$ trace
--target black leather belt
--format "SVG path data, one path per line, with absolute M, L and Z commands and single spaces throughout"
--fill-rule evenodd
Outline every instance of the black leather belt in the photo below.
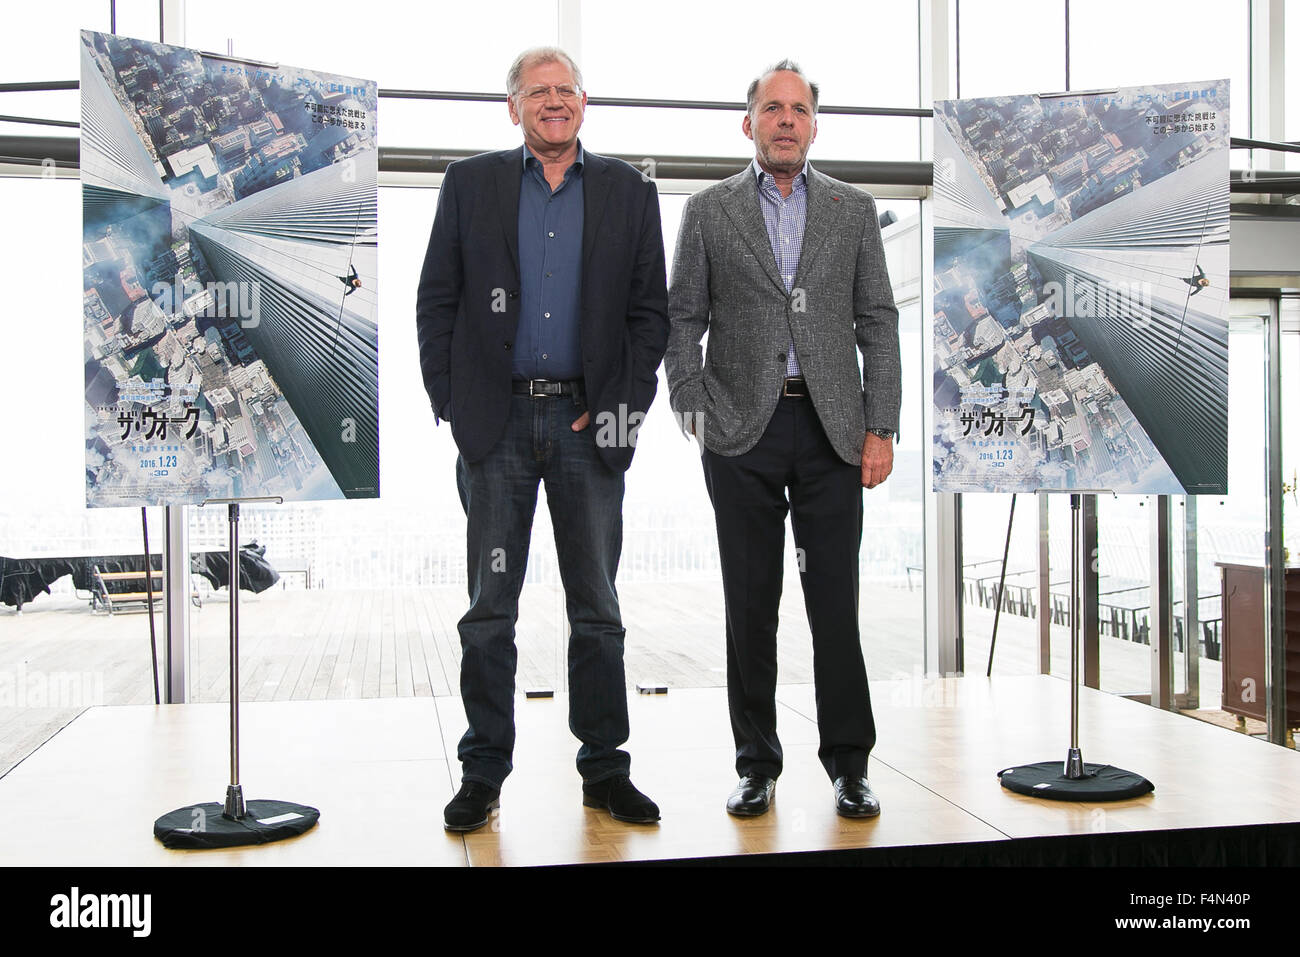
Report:
M 540 397 L 574 395 L 581 396 L 585 390 L 582 380 L 559 381 L 540 379 L 530 380 L 512 380 L 512 390 L 514 395 L 526 395 L 534 397 Z
M 782 393 L 782 397 L 808 397 L 809 395 L 807 384 L 805 378 L 801 376 L 785 377 Z

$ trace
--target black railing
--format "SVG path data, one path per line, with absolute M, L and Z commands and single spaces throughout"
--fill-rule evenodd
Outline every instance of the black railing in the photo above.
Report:
M 817 165 L 824 173 L 847 182 L 903 186 L 930 186 L 933 182 L 932 163 L 920 161 L 881 162 L 877 161 L 819 160 Z M 615 154 L 658 179 L 716 180 L 736 173 L 749 162 L 749 158 Z M 76 138 L 47 136 L 0 136 L 0 162 L 22 165 L 48 166 L 47 159 L 64 168 L 79 168 Z M 451 161 L 476 153 L 472 150 L 433 150 L 399 147 L 380 147 L 379 167 L 381 172 L 442 173 Z M 1242 193 L 1286 193 L 1300 191 L 1300 175 L 1292 171 L 1248 170 L 1231 173 L 1231 191 Z M 686 100 L 637 98 L 589 97 L 589 105 L 637 108 L 744 111 L 746 105 L 740 101 Z M 379 89 L 380 98 L 460 102 L 501 103 L 504 93 Z M 931 118 L 934 111 L 923 107 L 880 107 L 825 105 L 818 108 L 819 114 L 876 117 Z M 78 80 L 0 83 L 0 92 L 34 92 L 79 89 Z M 1300 143 L 1232 137 L 1229 144 L 1235 149 L 1256 149 L 1300 153 Z M 0 122 L 77 128 L 76 121 L 0 115 Z

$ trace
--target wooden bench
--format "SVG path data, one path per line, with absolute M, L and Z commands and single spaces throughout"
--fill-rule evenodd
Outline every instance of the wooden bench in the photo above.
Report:
M 136 603 L 148 606 L 150 596 L 145 586 L 146 574 L 143 570 L 137 571 L 109 572 L 102 571 L 98 565 L 93 565 L 97 588 L 92 593 L 91 605 L 93 610 L 97 602 L 102 603 L 110 615 L 115 613 L 121 606 Z M 165 596 L 165 582 L 164 573 L 160 570 L 154 570 L 151 577 L 154 583 L 152 597 L 155 602 L 162 602 Z M 108 582 L 140 582 L 138 590 L 113 592 L 108 589 Z M 197 590 L 191 592 L 191 601 L 197 608 L 202 606 Z

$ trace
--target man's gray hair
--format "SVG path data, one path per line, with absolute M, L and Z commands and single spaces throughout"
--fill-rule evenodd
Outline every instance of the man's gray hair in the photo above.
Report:
M 756 106 L 757 91 L 761 81 L 772 73 L 783 71 L 793 72 L 807 82 L 811 92 L 813 114 L 817 112 L 819 96 L 819 89 L 817 84 L 808 79 L 798 64 L 790 59 L 786 58 L 768 67 L 754 79 L 748 87 L 747 96 L 747 112 L 752 119 Z
M 525 69 L 536 65 L 555 62 L 562 63 L 571 70 L 576 86 L 580 89 L 584 88 L 581 70 L 570 56 L 560 48 L 553 46 L 540 46 L 525 50 L 516 57 L 509 69 L 507 76 L 507 93 L 512 97 L 519 93 L 522 76 Z

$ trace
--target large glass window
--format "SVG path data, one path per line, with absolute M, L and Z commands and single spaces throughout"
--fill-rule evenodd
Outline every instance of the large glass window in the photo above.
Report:
M 903 391 L 899 439 L 894 450 L 894 469 L 888 481 L 879 489 L 866 492 L 865 532 L 861 558 L 861 623 L 864 655 L 870 675 L 876 679 L 913 678 L 921 673 L 924 656 L 924 571 L 923 496 L 927 493 L 929 437 L 923 434 L 923 403 L 931 401 L 924 375 L 922 350 L 930 341 L 924 336 L 920 296 L 906 296 L 912 272 L 905 267 L 913 248 L 919 254 L 919 216 L 901 218 L 898 225 L 887 230 L 887 247 L 898 251 L 889 264 L 899 306 L 900 349 L 903 372 Z M 914 275 L 920 276 L 919 261 Z
M 753 156 L 753 144 L 742 132 L 743 111 L 728 111 L 590 106 L 584 119 L 583 142 L 599 152 L 640 155 L 649 157 L 691 155 L 738 157 Z M 817 117 L 818 132 L 809 157 L 813 161 L 820 159 L 887 161 L 918 160 L 920 120 L 906 117 L 869 117 L 822 114 Z M 742 75 L 729 99 L 742 100 L 749 80 Z M 806 67 L 807 72 L 815 81 L 818 75 L 812 67 Z M 593 88 L 591 96 L 600 95 Z
M 635 19 L 636 45 L 646 56 L 628 56 L 629 22 L 626 9 L 615 4 L 586 1 L 582 6 L 582 51 L 584 78 L 591 95 L 659 99 L 743 101 L 749 83 L 765 67 L 785 58 L 794 59 L 820 88 L 820 103 L 844 106 L 916 107 L 919 99 L 917 4 L 905 3 L 846 6 L 833 0 L 819 0 L 801 5 L 799 17 L 790 18 L 788 5 L 765 1 L 746 5 L 742 16 L 733 7 L 674 0 L 656 7 L 654 15 Z M 654 155 L 752 156 L 752 145 L 741 132 L 741 112 L 656 110 L 592 107 L 587 117 L 586 136 L 594 148 L 623 153 L 650 151 Z M 919 120 L 910 118 L 861 117 L 824 114 L 818 117 L 818 135 L 812 158 L 914 160 L 919 157 Z
M 1072 0 L 1070 7 L 1070 88 L 1081 90 L 1228 78 L 1231 82 L 1233 133 L 1248 137 L 1250 127 L 1249 94 L 1249 3 L 1245 0 L 1167 0 L 1137 4 L 1123 0 Z
M 1250 136 L 1249 0 L 1158 0 L 1137 4 L 1120 0 L 1074 0 L 1069 5 L 1068 89 L 1083 90 L 1229 78 L 1232 85 L 1232 131 L 1239 136 Z M 1067 82 L 1065 3 L 1022 0 L 959 0 L 959 73 L 961 97 L 975 97 L 1065 91 Z M 1250 166 L 1246 150 L 1233 158 L 1234 166 Z
M 21 28 L 21 42 L 11 42 L 0 64 L 0 83 L 59 81 L 75 80 L 79 77 L 79 30 L 84 29 L 107 31 L 110 27 L 110 6 L 108 0 L 79 0 L 74 3 L 51 4 L 42 9 L 40 16 L 28 18 Z M 0 114 L 78 122 L 80 110 L 78 90 L 39 92 L 6 92 L 0 95 Z M 0 121 L 0 135 L 26 136 L 47 135 L 75 135 L 75 130 Z M 156 15 L 153 30 L 156 38 Z
M 821 85 L 821 102 L 839 105 L 880 106 L 916 106 L 919 98 L 918 5 L 914 2 L 848 5 L 832 0 L 807 0 L 792 18 L 790 5 L 770 0 L 758 0 L 739 8 L 681 0 L 663 0 L 648 16 L 629 18 L 626 7 L 587 0 L 582 5 L 583 66 L 590 87 L 608 96 L 694 100 L 742 100 L 748 83 L 764 67 L 787 57 L 796 61 Z M 628 56 L 630 42 L 645 55 Z
M 1070 5 L 1070 88 L 1080 90 L 1219 79 L 1230 78 L 1230 125 L 1234 136 L 1251 136 L 1249 12 L 1249 0 L 1164 0 L 1137 4 L 1123 0 L 1074 0 Z M 1232 161 L 1234 168 L 1250 167 L 1250 153 L 1235 150 Z
M 375 0 L 363 7 L 334 0 L 313 5 L 309 13 L 291 5 L 270 4 L 256 0 L 226 0 L 220 4 L 186 3 L 185 45 L 224 54 L 229 41 L 235 55 L 311 67 L 376 80 L 385 88 L 482 92 L 504 92 L 506 71 L 515 55 L 525 48 L 556 43 L 556 5 L 512 0 L 495 0 L 491 4 L 443 5 L 422 12 L 395 0 Z
M 1285 65 L 1284 100 L 1285 122 L 1285 139 L 1293 142 L 1300 141 L 1300 63 L 1294 59 Z M 1284 27 L 1286 49 L 1290 51 L 1300 50 L 1300 10 L 1292 5 L 1285 20 Z M 1300 170 L 1300 153 L 1286 153 L 1286 169 Z
M 245 597 L 246 695 L 253 698 L 455 693 L 459 648 L 455 622 L 464 611 L 464 522 L 454 484 L 455 448 L 448 429 L 434 427 L 414 357 L 414 294 L 438 192 L 385 186 L 381 191 L 383 318 L 380 331 L 383 500 L 244 508 L 242 541 L 262 544 L 283 578 L 271 592 Z M 637 21 L 636 56 L 628 56 L 627 11 L 599 2 L 579 5 L 579 54 L 591 96 L 740 101 L 755 72 L 789 56 L 820 83 L 823 104 L 912 107 L 919 104 L 918 4 L 878 4 L 850 10 L 831 0 L 816 0 L 781 32 L 769 28 L 783 8 L 763 2 L 745 14 L 675 0 Z M 431 31 L 394 29 L 412 16 L 405 6 L 383 1 L 361 12 L 345 4 L 317 6 L 311 16 L 250 0 L 186 4 L 180 43 L 216 52 L 292 63 L 377 80 L 383 88 L 503 92 L 504 71 L 518 50 L 558 39 L 557 7 L 519 2 L 438 11 Z M 637 461 L 628 478 L 621 591 L 628 630 L 628 679 L 684 686 L 724 683 L 721 602 L 713 521 L 695 450 L 670 417 L 665 383 L 641 431 Z M 79 323 L 10 322 L 0 354 L 0 380 L 11 409 L 39 399 L 38 422 L 0 478 L 3 554 L 139 552 L 139 509 L 85 511 L 79 463 L 83 385 L 74 366 L 33 361 L 32 356 L 77 355 Z M 905 375 L 902 429 L 891 482 L 867 496 L 862 565 L 863 643 L 872 677 L 908 677 L 921 661 L 923 564 L 921 514 L 929 445 L 920 414 L 931 398 L 922 370 L 929 318 L 922 316 L 919 202 L 881 199 L 900 219 L 886 234 L 898 307 Z M 1231 76 L 1238 132 L 1248 119 L 1248 4 L 1071 2 L 1069 84 L 1074 89 Z M 966 97 L 1065 89 L 1065 4 L 960 0 L 960 93 Z M 75 182 L 0 179 L 0 200 L 26 225 L 20 242 L 5 247 L 7 265 L 42 277 L 40 312 L 75 316 L 76 260 L 69 245 L 81 199 Z M 1037 606 L 1063 607 L 1068 588 L 1069 500 L 1051 496 L 1051 586 L 1038 595 L 1036 500 L 1020 496 L 995 666 L 1000 674 L 1037 671 Z M 583 141 L 597 151 L 648 155 L 752 155 L 737 111 L 595 107 L 588 111 Z M 520 623 L 520 687 L 563 687 L 566 623 L 547 508 L 539 501 Z M 519 140 L 503 105 L 384 99 L 379 120 L 382 144 L 475 150 L 514 146 Z M 999 570 L 1010 497 L 968 495 L 964 511 L 967 672 L 983 670 L 992 628 L 992 572 Z M 106 1 L 51 7 L 0 69 L 0 80 L 73 79 L 79 72 L 73 45 L 77 28 L 109 29 Z M 1201 593 L 1215 589 L 1214 560 L 1259 554 L 1260 480 L 1233 474 L 1231 499 L 1199 502 Z M 917 160 L 923 119 L 822 115 L 812 159 Z M 1138 498 L 1101 502 L 1099 567 L 1113 604 L 1148 581 L 1146 508 Z M 190 694 L 215 701 L 226 694 L 226 595 L 196 580 Z M 1259 333 L 1233 326 L 1233 447 L 1251 447 L 1259 419 L 1258 375 L 1237 368 L 1258 358 Z M 782 612 L 782 681 L 811 680 L 811 654 L 791 539 Z M 1102 620 L 1103 688 L 1130 692 L 1150 671 L 1120 618 Z M 143 618 L 120 628 L 134 671 L 94 665 L 106 681 L 104 701 L 150 698 Z M 78 119 L 77 93 L 8 94 L 0 112 Z M 225 509 L 190 510 L 192 551 L 226 548 Z M 157 5 L 149 0 L 119 0 L 118 32 L 149 38 L 157 36 Z M 1215 682 L 1213 601 L 1202 603 L 1202 701 Z M 42 605 L 89 617 L 89 604 L 65 584 L 27 609 L 35 625 Z M 664 192 L 661 201 L 669 262 L 685 195 Z M 1069 666 L 1064 617 L 1053 626 L 1053 672 Z M 1300 139 L 1300 93 L 1288 98 L 1288 136 Z M 158 511 L 150 511 L 155 551 L 163 538 Z M 0 133 L 58 132 L 7 123 Z M 1234 452 L 1233 469 L 1264 467 Z M 91 626 L 105 632 L 109 618 L 97 614 Z
M 1249 3 L 1167 2 L 1134 4 L 1111 0 L 1074 0 L 1069 5 L 1069 88 L 1079 90 L 1229 77 L 1233 85 L 1232 123 L 1237 135 L 1249 135 Z M 1187 591 L 1197 595 L 1201 648 L 1201 701 L 1218 700 L 1218 561 L 1262 559 L 1263 512 L 1263 455 L 1238 454 L 1240 449 L 1263 448 L 1262 331 L 1257 320 L 1235 319 L 1231 331 L 1230 496 L 1199 499 L 1198 579 L 1189 590 L 1182 568 L 1183 499 L 1173 499 L 1172 520 L 1175 643 L 1185 650 L 1187 637 L 1181 632 Z M 1151 682 L 1149 654 L 1151 501 L 1144 497 L 1099 496 L 1097 569 L 1100 577 L 1101 688 L 1118 693 L 1147 692 Z M 1065 5 L 959 0 L 961 94 L 966 97 L 1065 89 Z M 1027 495 L 1020 498 L 1009 553 L 995 667 L 999 674 L 1037 670 L 1038 623 L 1025 617 L 1043 601 L 1053 603 L 1051 672 L 1068 674 L 1069 507 L 1066 496 L 1052 496 L 1050 513 L 1051 551 L 1050 599 L 1037 595 L 1037 520 Z M 963 497 L 966 670 L 985 667 L 1010 501 L 1009 495 Z M 1185 692 L 1182 650 L 1175 659 L 1175 691 Z M 1249 165 L 1244 152 L 1232 165 Z
M 491 93 L 501 93 L 500 103 L 476 103 L 385 98 L 380 105 L 378 128 L 380 143 L 386 146 L 420 146 L 480 150 L 513 146 L 518 138 L 510 124 L 504 99 L 506 73 L 514 57 L 525 48 L 556 43 L 556 5 L 500 0 L 489 4 L 439 5 L 435 11 L 419 11 L 393 0 L 380 0 L 362 7 L 336 1 L 313 5 L 307 14 L 301 7 L 248 0 L 233 0 L 219 4 L 193 3 L 186 4 L 185 45 L 207 51 L 286 63 L 379 82 L 380 88 Z
M 435 426 L 415 355 L 415 291 L 438 195 L 437 190 L 385 187 L 380 190 L 381 255 L 380 416 L 381 496 L 380 500 L 247 506 L 241 512 L 241 543 L 266 547 L 266 558 L 281 574 L 281 582 L 262 595 L 241 594 L 241 624 L 249 666 L 241 674 L 242 693 L 252 700 L 456 693 L 460 651 L 456 623 L 465 610 L 465 521 L 455 484 L 455 447 L 448 425 Z M 556 644 L 563 619 L 549 514 L 539 497 L 519 626 L 519 688 L 556 688 L 564 669 L 558 667 Z M 214 593 L 199 579 L 200 605 L 191 609 L 191 692 L 197 700 L 221 700 L 227 694 L 227 592 Z M 224 550 L 227 546 L 226 509 L 209 507 L 190 509 L 191 551 Z
M 30 278 L 27 308 L 11 312 L 3 324 L 0 354 L 0 402 L 6 410 L 7 440 L 0 476 L 0 557 L 34 563 L 142 553 L 141 510 L 132 508 L 88 510 L 84 507 L 83 381 L 79 243 L 81 194 L 78 181 L 69 179 L 0 178 L 0 206 L 21 229 L 10 231 L 2 256 L 11 275 Z M 0 775 L 88 706 L 103 704 L 143 703 L 153 701 L 148 623 L 139 613 L 111 614 L 95 596 L 93 578 L 59 575 L 46 595 L 32 574 L 36 569 L 5 564 L 5 575 L 16 574 L 30 585 L 20 615 L 16 604 L 0 607 Z M 161 509 L 149 509 L 151 548 L 156 556 L 162 542 Z M 15 599 L 14 582 L 4 582 L 5 597 Z
M 1300 416 L 1286 416 L 1284 411 L 1282 430 L 1283 479 L 1287 487 L 1284 491 L 1284 542 L 1288 550 L 1288 564 L 1300 564 Z M 1283 392 L 1281 405 L 1284 410 L 1296 408 L 1295 396 L 1300 385 L 1300 298 L 1286 297 L 1280 302 L 1281 333 L 1281 373 Z
M 1170 532 L 1173 591 L 1174 693 L 1186 692 L 1184 656 L 1189 639 L 1200 642 L 1199 688 L 1202 706 L 1216 707 L 1220 683 L 1218 646 L 1220 623 L 1218 561 L 1262 558 L 1263 532 L 1263 458 L 1239 451 L 1263 448 L 1262 330 L 1256 320 L 1252 326 L 1235 319 L 1230 331 L 1229 408 L 1229 496 L 1197 497 L 1198 571 L 1196 582 L 1185 581 L 1182 543 L 1186 500 L 1172 498 Z M 1071 88 L 1084 89 L 1228 78 L 1231 82 L 1231 127 L 1239 137 L 1251 133 L 1248 2 L 1135 4 L 1104 0 L 1075 0 L 1070 4 Z M 1121 693 L 1144 693 L 1151 689 L 1150 634 L 1155 616 L 1151 604 L 1151 525 L 1154 500 L 1123 498 L 1099 501 L 1099 537 L 1101 657 L 1101 689 Z M 1184 628 L 1189 592 L 1195 592 L 1199 623 L 1194 640 Z M 1233 156 L 1233 166 L 1248 166 L 1250 156 L 1244 150 Z
M 1069 493 L 1017 494 L 1013 516 L 1011 494 L 964 495 L 962 503 L 963 613 L 964 664 L 966 674 L 985 674 L 991 659 L 993 675 L 1030 675 L 1040 673 L 1039 655 L 1040 629 L 1038 618 L 1040 606 L 1048 616 L 1051 650 L 1048 673 L 1068 678 L 1070 670 L 1070 548 L 1072 513 Z M 1049 537 L 1047 591 L 1041 589 L 1039 568 L 1040 526 L 1039 510 L 1044 500 L 1047 506 L 1047 526 Z M 1109 541 L 1103 531 L 1101 550 L 1108 550 Z M 1004 550 L 1007 559 L 1005 580 L 1002 574 Z
M 381 324 L 380 418 L 383 489 L 380 501 L 246 506 L 241 513 L 241 544 L 258 543 L 283 579 L 263 595 L 241 594 L 241 630 L 246 637 L 240 694 L 251 700 L 456 693 L 460 651 L 456 623 L 466 608 L 464 523 L 454 481 L 455 447 L 448 429 L 434 427 L 414 356 L 414 295 L 437 191 L 381 188 L 384 315 L 400 317 Z M 723 607 L 712 509 L 704 485 L 697 447 L 682 435 L 669 407 L 662 368 L 659 393 L 639 433 L 624 502 L 624 548 L 618 584 L 627 636 L 626 667 L 629 682 L 694 687 L 726 684 Z M 890 482 L 867 496 L 861 567 L 864 652 L 873 677 L 909 677 L 922 656 L 921 403 L 929 400 L 922 387 L 919 288 L 919 236 L 915 201 L 880 202 L 900 218 L 887 232 L 891 274 L 900 300 L 900 330 L 905 373 L 902 433 Z M 567 621 L 544 492 L 539 495 L 518 629 L 518 688 L 565 690 Z M 191 694 L 194 701 L 223 700 L 227 693 L 227 595 L 196 579 L 197 602 L 191 606 Z M 811 682 L 811 648 L 792 537 L 788 535 L 780 656 L 782 681 Z M 226 509 L 190 509 L 191 552 L 226 549 Z M 686 195 L 661 194 L 664 240 L 670 264 Z
M 1151 559 L 1151 524 L 1156 501 L 1154 497 L 1127 495 L 1119 496 L 1098 496 L 1097 511 L 1098 537 L 1097 570 L 1098 574 L 1099 666 L 1101 690 L 1119 694 L 1146 694 L 1152 688 L 1149 641 L 1152 618 Z M 1181 527 L 1182 512 L 1177 499 L 1171 499 L 1171 539 Z
M 1229 684 L 1234 679 L 1225 666 L 1229 657 L 1236 657 L 1239 672 L 1243 658 L 1256 659 L 1259 667 L 1251 679 L 1258 681 L 1259 712 L 1262 717 L 1265 677 L 1262 669 L 1264 633 L 1263 598 L 1268 503 L 1265 471 L 1268 457 L 1266 369 L 1268 303 L 1246 300 L 1233 300 L 1229 344 L 1229 466 L 1227 495 L 1197 497 L 1197 538 L 1200 635 L 1199 715 L 1223 722 L 1240 702 L 1233 702 Z M 1259 592 L 1252 604 L 1258 620 L 1242 617 L 1238 591 L 1244 575 L 1253 580 Z M 1232 614 L 1234 622 L 1232 648 L 1225 653 L 1225 612 Z M 1283 364 L 1283 375 L 1295 375 L 1295 356 Z M 1246 729 L 1260 734 L 1265 729 L 1262 720 Z M 1181 677 L 1184 665 L 1178 657 L 1174 674 Z M 1226 580 L 1229 597 L 1227 608 L 1221 598 Z
M 964 98 L 1061 91 L 1065 88 L 1064 50 L 1065 46 L 1064 4 L 1037 0 L 959 0 L 958 34 L 960 45 L 958 61 L 960 96 Z
M 149 40 L 160 40 L 160 9 L 163 5 L 153 0 L 115 0 L 112 4 L 116 18 L 115 31 L 118 35 Z M 107 2 L 98 5 L 109 6 Z

